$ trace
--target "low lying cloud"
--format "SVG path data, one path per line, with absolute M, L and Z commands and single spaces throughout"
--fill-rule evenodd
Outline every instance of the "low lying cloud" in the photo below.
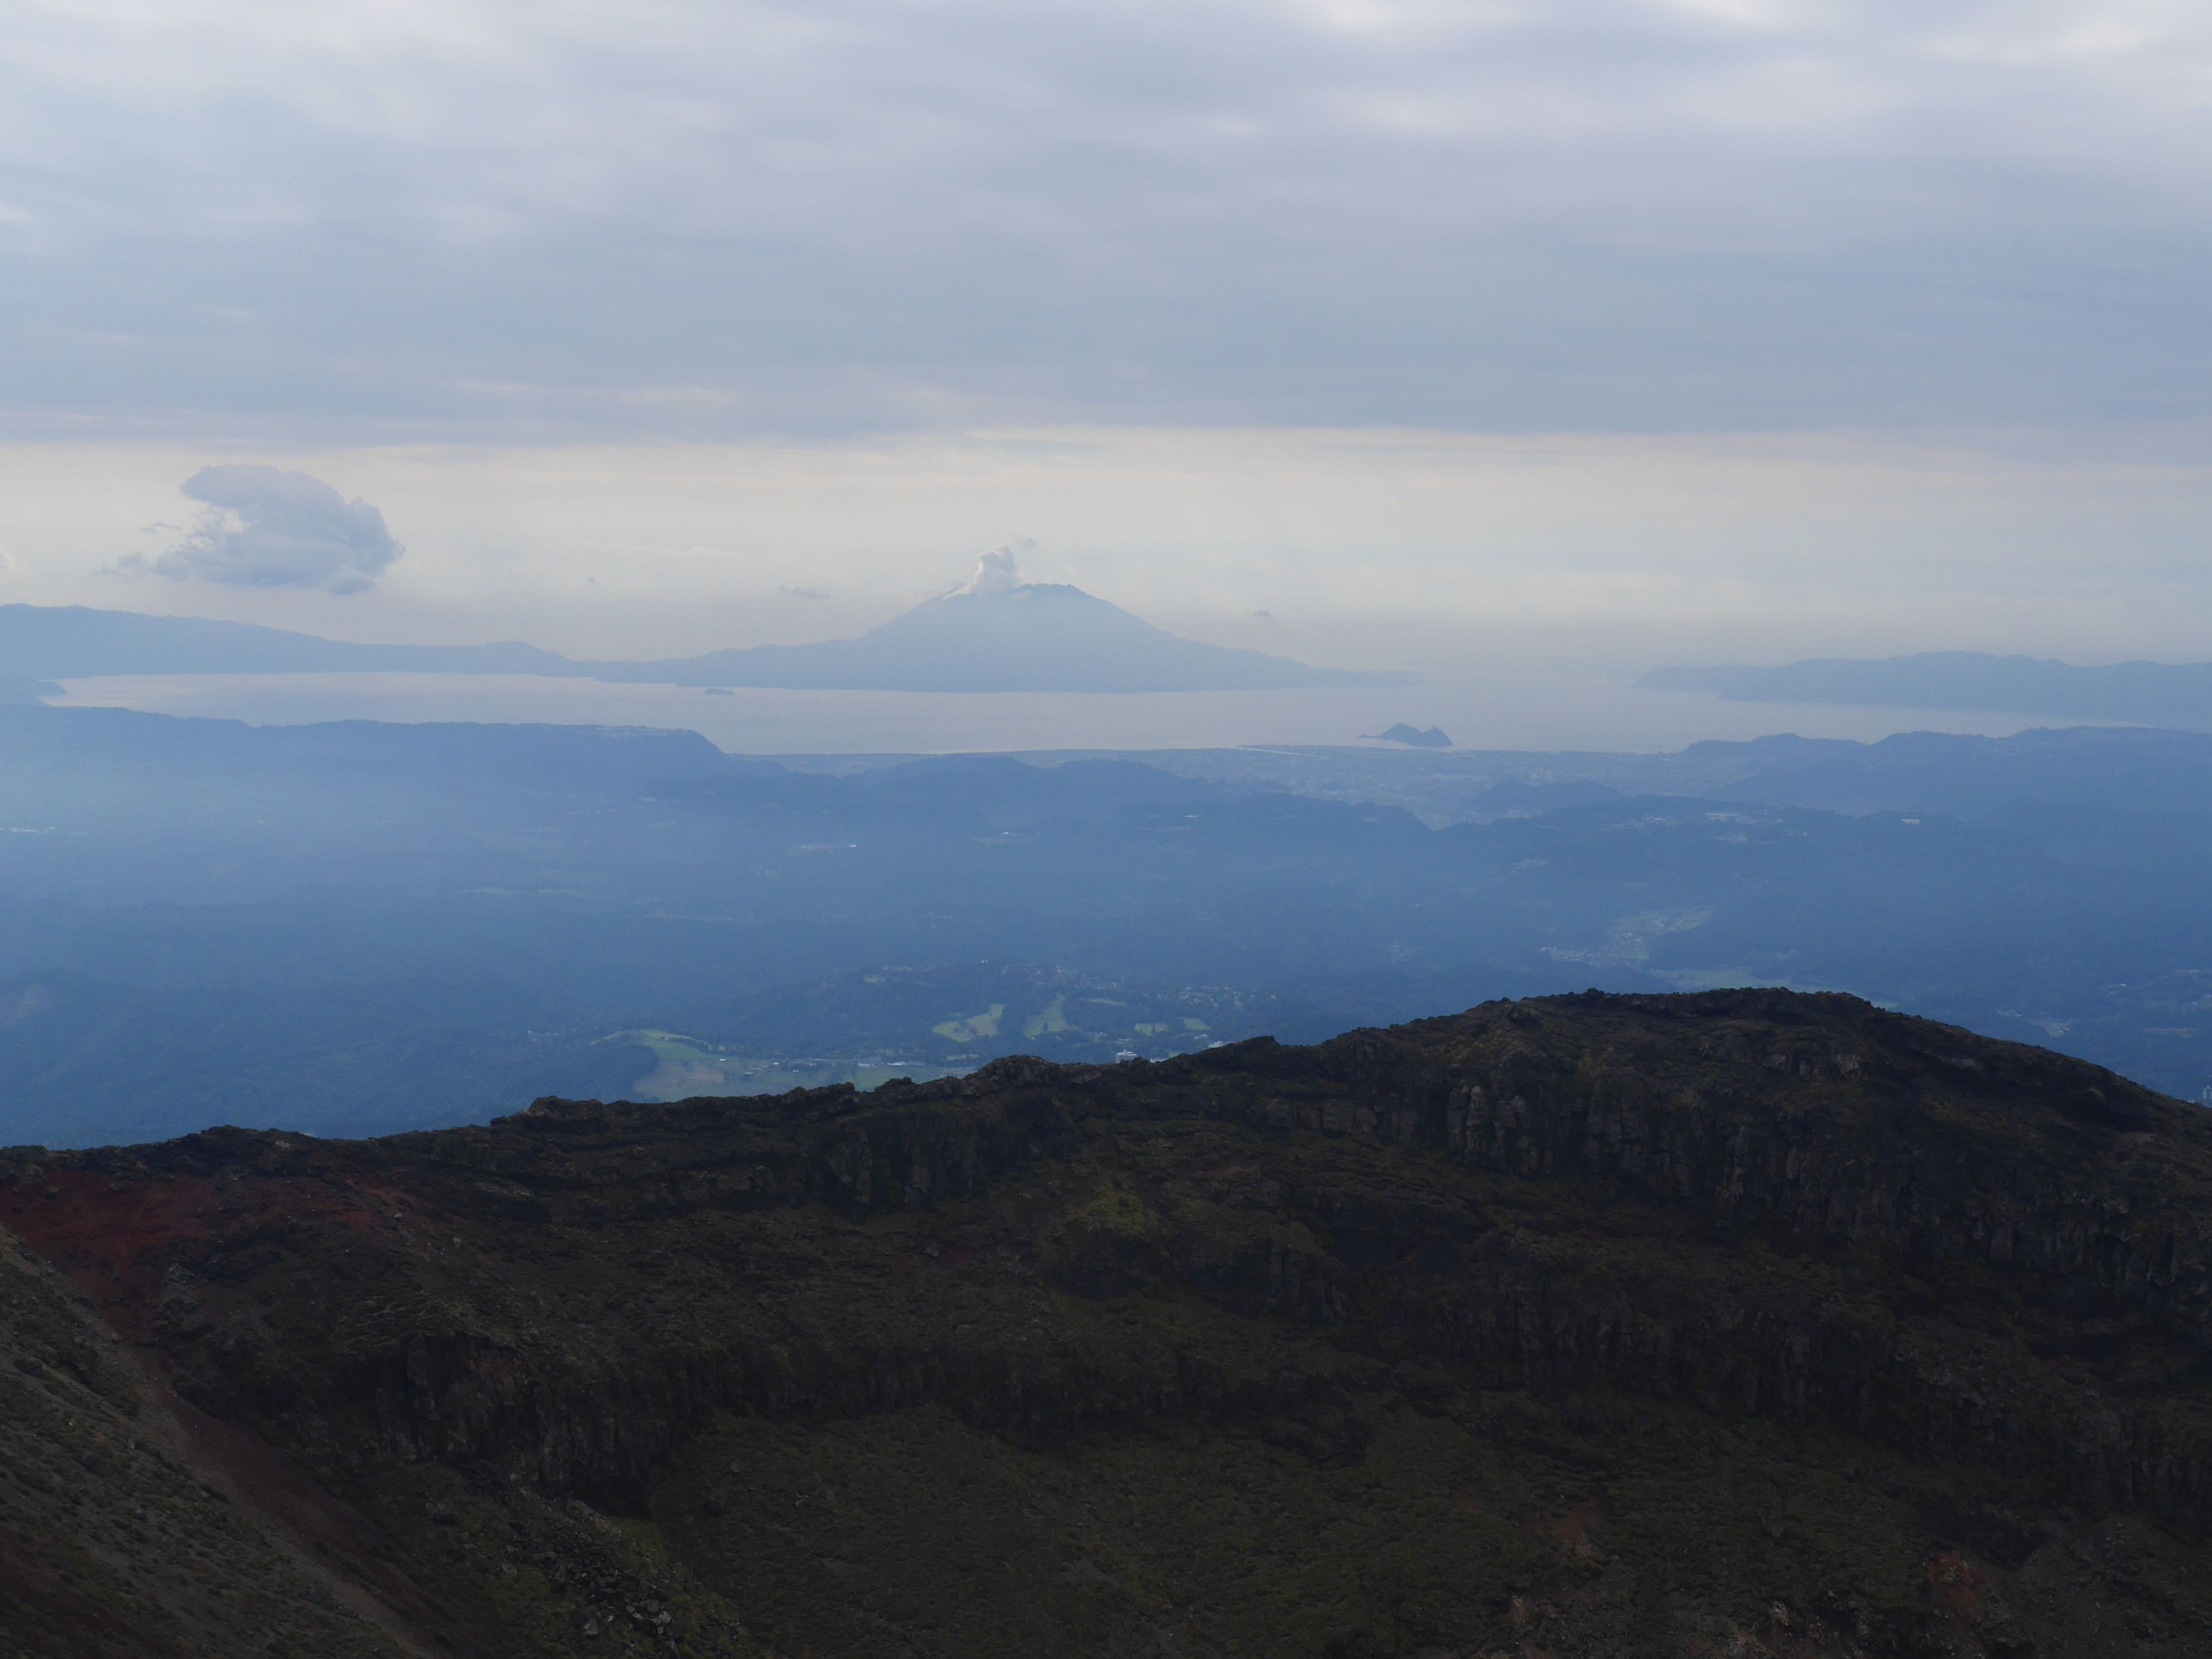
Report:
M 258 465 L 226 465 L 202 468 L 180 486 L 185 495 L 203 503 L 204 509 L 185 538 L 149 560 L 133 556 L 118 568 L 127 573 L 240 586 L 318 587 L 339 594 L 365 591 L 404 550 L 389 532 L 380 509 L 359 499 L 348 501 L 330 485 L 304 472 Z

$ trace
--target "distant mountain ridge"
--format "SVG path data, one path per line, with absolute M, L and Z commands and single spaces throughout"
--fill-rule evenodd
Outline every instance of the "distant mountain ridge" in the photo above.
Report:
M 1182 639 L 1073 586 L 1024 582 L 1008 549 L 988 554 L 969 586 L 933 599 L 856 639 L 726 649 L 688 658 L 634 661 L 577 660 L 519 641 L 459 647 L 353 643 L 252 624 L 67 607 L 0 606 L 0 673 L 12 682 L 112 675 L 224 673 L 421 672 L 532 675 L 690 686 L 931 692 L 1192 692 L 1412 684 L 1412 675 L 1322 668 L 1269 653 Z
M 1249 1035 L 1238 1009 L 1171 1006 L 1166 991 L 1214 987 L 1280 1035 L 1320 1035 L 1511 993 L 1791 981 L 1847 987 L 1915 1012 L 2059 1048 L 2193 1100 L 2210 1084 L 2212 734 L 2088 726 L 1997 738 L 1918 733 L 1871 745 L 1783 737 L 1656 757 L 1412 750 L 1224 751 L 1198 772 L 1094 757 L 953 757 L 820 770 L 726 755 L 694 733 L 562 726 L 367 723 L 260 727 L 102 708 L 0 707 L 0 1142 L 155 1139 L 225 1119 L 329 1134 L 457 1121 L 549 1093 L 601 1094 L 672 1059 L 621 1033 L 677 1034 L 714 1055 L 954 1062 L 1015 1040 L 1054 1059 L 1094 1059 Z M 989 963 L 1079 976 L 1032 981 Z
M 1851 706 L 1881 706 L 2018 713 L 2199 729 L 2212 728 L 2212 663 L 2172 665 L 2143 661 L 2086 666 L 2019 655 L 1942 651 L 1880 659 L 1820 659 L 1774 666 L 1670 667 L 1653 671 L 1635 682 L 1644 689 L 1707 692 L 1729 701 L 1765 701 Z
M 98 610 L 80 606 L 46 607 L 16 604 L 0 606 L 0 670 L 12 681 L 116 675 L 221 673 L 414 672 L 578 674 L 583 665 L 520 641 L 459 647 L 356 643 L 248 623 Z

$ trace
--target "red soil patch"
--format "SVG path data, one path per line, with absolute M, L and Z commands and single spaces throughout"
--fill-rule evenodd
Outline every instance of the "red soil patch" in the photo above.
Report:
M 0 1220 L 105 1309 L 126 1304 L 151 1293 L 167 1261 L 212 1237 L 220 1219 L 215 1184 L 201 1177 L 177 1176 L 163 1181 L 116 1181 L 81 1170 L 52 1170 L 30 1182 L 0 1189 Z
M 1979 1622 L 1986 1583 L 1985 1575 L 1962 1556 L 1954 1551 L 1939 1551 L 1930 1556 L 1925 1567 L 1940 1609 L 1962 1623 L 1971 1626 Z
M 1591 1559 L 1595 1554 L 1594 1534 L 1602 1515 L 1597 1504 L 1587 1502 L 1571 1506 L 1559 1516 L 1540 1524 L 1541 1531 L 1560 1547 L 1563 1551 L 1580 1559 Z
M 321 1177 L 292 1179 L 247 1175 L 221 1180 L 191 1175 L 120 1178 L 79 1170 L 50 1169 L 0 1189 L 0 1225 L 7 1226 L 84 1292 L 112 1322 L 149 1304 L 171 1262 L 198 1259 L 223 1240 L 271 1224 L 334 1224 L 365 1230 L 390 1224 L 358 1194 Z

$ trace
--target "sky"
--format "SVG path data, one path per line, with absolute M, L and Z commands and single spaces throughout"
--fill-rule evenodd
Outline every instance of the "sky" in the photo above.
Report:
M 531 637 L 564 649 L 690 648 L 851 632 L 964 578 L 981 549 L 1030 537 L 1039 568 L 1206 638 L 1423 667 L 1470 652 L 1643 665 L 1960 645 L 2074 657 L 2203 655 L 2212 500 L 2212 7 L 2163 1 L 1654 0 L 782 3 L 16 0 L 0 20 L 0 599 L 251 617 L 355 637 Z

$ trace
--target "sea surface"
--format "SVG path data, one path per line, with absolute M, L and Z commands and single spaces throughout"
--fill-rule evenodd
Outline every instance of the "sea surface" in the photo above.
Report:
M 350 720 L 612 725 L 696 730 L 728 751 L 751 754 L 880 754 L 1352 744 L 1396 723 L 1441 727 L 1461 749 L 1668 752 L 1704 739 L 1741 739 L 1781 732 L 1870 741 L 1905 730 L 2003 735 L 2030 727 L 2085 723 L 2027 714 L 1723 702 L 1704 694 L 1638 690 L 1625 678 L 1592 673 L 1494 670 L 1407 687 L 1175 694 L 881 693 L 744 689 L 727 692 L 529 676 L 356 673 L 104 677 L 69 680 L 54 706 L 99 706 L 277 725 Z

